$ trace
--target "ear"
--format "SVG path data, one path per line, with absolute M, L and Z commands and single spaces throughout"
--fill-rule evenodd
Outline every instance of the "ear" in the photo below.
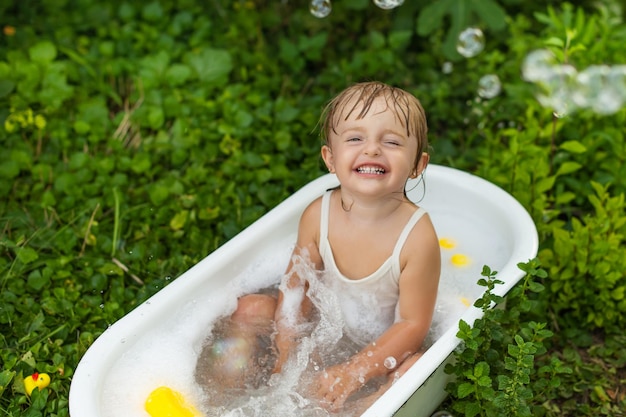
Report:
M 415 178 L 422 174 L 428 164 L 430 159 L 430 155 L 428 153 L 424 152 L 423 152 L 418 161 L 417 160 L 416 168 L 411 175 L 410 178 L 414 179 Z
M 334 161 L 331 148 L 327 145 L 323 145 L 321 149 L 321 155 L 330 173 L 334 173 L 335 172 Z

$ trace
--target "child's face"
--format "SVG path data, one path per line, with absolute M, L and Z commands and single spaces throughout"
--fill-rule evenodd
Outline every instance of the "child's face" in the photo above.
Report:
M 322 156 L 328 168 L 337 175 L 342 187 L 346 187 L 362 193 L 397 192 L 403 193 L 407 179 L 416 177 L 419 173 L 415 169 L 416 156 L 418 147 L 417 138 L 413 135 L 407 135 L 407 129 L 393 111 L 388 108 L 384 98 L 380 97 L 374 101 L 369 111 L 363 118 L 356 120 L 358 109 L 346 120 L 342 117 L 329 138 L 329 146 L 322 147 Z M 420 159 L 418 171 L 423 169 L 427 161 L 426 155 Z M 347 108 L 353 107 L 349 102 Z

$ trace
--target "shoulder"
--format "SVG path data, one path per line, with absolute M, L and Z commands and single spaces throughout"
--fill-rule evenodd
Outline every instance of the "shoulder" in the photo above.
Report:
M 298 229 L 297 246 L 297 250 L 305 250 L 308 252 L 312 262 L 318 269 L 322 268 L 323 263 L 319 254 L 320 228 L 320 218 L 322 197 L 317 198 L 306 207 L 301 216 Z
M 316 223 L 318 226 L 321 213 L 322 201 L 322 195 L 313 201 L 306 207 L 301 216 L 300 222 L 301 228 L 304 223 L 308 224 L 311 223 Z
M 438 270 L 440 267 L 441 258 L 438 238 L 433 224 L 429 215 L 426 211 L 413 228 L 409 234 L 401 252 L 401 265 L 402 269 L 408 267 L 412 269 L 416 267 L 420 269 L 424 268 Z
M 322 202 L 322 197 L 318 197 L 305 208 L 300 218 L 298 234 L 298 239 L 300 244 L 307 244 L 313 242 L 317 243 L 319 240 L 319 235 L 320 221 Z

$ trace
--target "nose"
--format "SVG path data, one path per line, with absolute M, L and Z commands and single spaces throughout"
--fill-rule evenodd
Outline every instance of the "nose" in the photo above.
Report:
M 376 141 L 367 141 L 367 142 L 364 148 L 364 154 L 370 156 L 377 156 L 380 154 L 380 150 L 379 143 Z

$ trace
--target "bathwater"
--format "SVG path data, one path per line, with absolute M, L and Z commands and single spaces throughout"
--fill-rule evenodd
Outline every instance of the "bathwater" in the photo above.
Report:
M 314 375 L 333 363 L 342 361 L 361 348 L 341 335 L 342 324 L 337 305 L 336 294 L 330 292 L 322 285 L 313 284 L 310 292 L 320 313 L 318 319 L 307 331 L 309 335 L 301 338 L 298 348 L 280 374 L 264 376 L 255 382 L 253 377 L 247 389 L 220 391 L 200 386 L 195 376 L 197 361 L 208 341 L 220 339 L 220 322 L 236 308 L 238 296 L 274 288 L 279 284 L 290 258 L 292 244 L 286 242 L 279 250 L 273 250 L 271 256 L 264 256 L 239 275 L 217 290 L 213 288 L 207 294 L 199 291 L 196 299 L 172 312 L 167 323 L 143 335 L 131 345 L 108 373 L 101 399 L 104 417 L 147 417 L 143 404 L 151 391 L 160 386 L 167 386 L 179 392 L 206 416 L 299 416 L 314 417 L 331 415 L 315 402 L 308 387 Z M 503 232 L 494 229 L 498 226 L 481 219 L 477 210 L 460 211 L 446 206 L 429 207 L 426 199 L 424 206 L 430 214 L 440 239 L 442 258 L 442 273 L 433 323 L 427 341 L 428 346 L 450 328 L 456 328 L 459 318 L 481 293 L 482 288 L 475 284 L 485 263 L 495 270 L 503 266 L 511 252 L 506 243 L 494 238 Z M 373 399 L 369 396 L 381 381 L 374 381 L 359 396 L 348 402 L 342 416 L 356 416 L 364 412 Z M 217 346 L 219 352 L 235 352 L 223 358 L 236 368 L 242 366 L 234 361 L 245 360 L 236 353 L 247 348 L 248 340 L 240 340 L 231 345 Z M 261 355 L 261 361 L 251 364 L 263 372 L 263 366 L 271 366 L 271 356 Z M 312 283 L 318 283 L 316 272 L 303 270 Z M 268 343 L 256 340 L 268 349 Z

